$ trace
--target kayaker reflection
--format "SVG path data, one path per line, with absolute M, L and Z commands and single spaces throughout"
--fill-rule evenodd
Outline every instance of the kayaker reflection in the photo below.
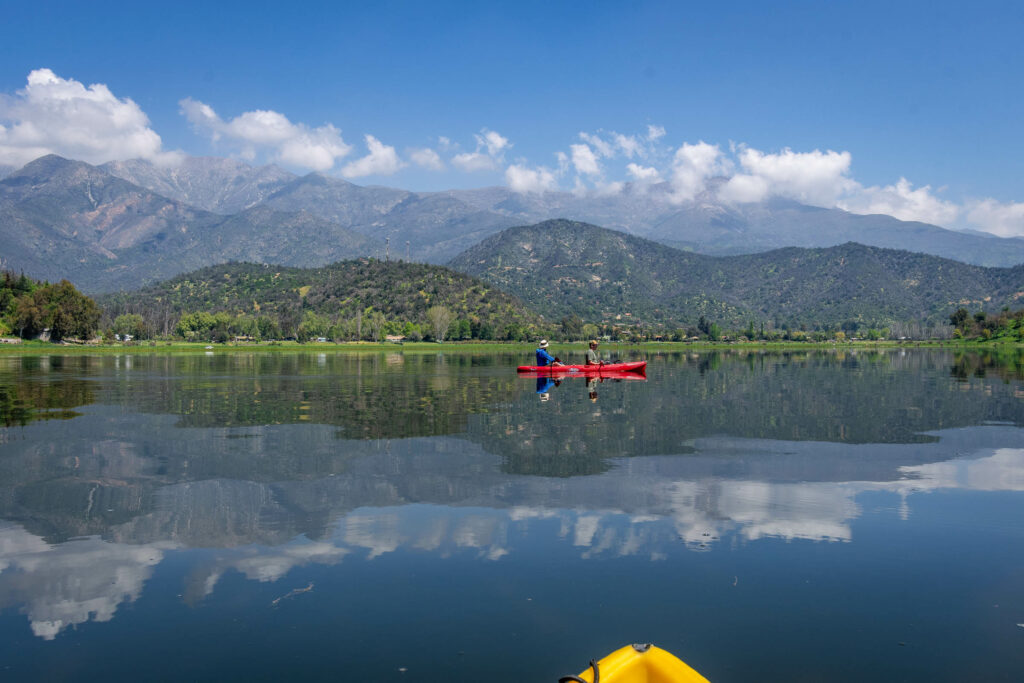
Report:
M 550 398 L 550 391 L 554 388 L 560 385 L 562 380 L 551 377 L 538 377 L 536 392 L 542 402 L 548 401 Z
M 587 379 L 587 390 L 590 401 L 596 403 L 598 399 L 597 386 L 600 383 L 604 381 L 604 379 L 600 377 L 591 377 Z
M 597 353 L 597 350 L 599 343 L 596 339 L 589 342 L 589 347 L 586 352 L 586 360 L 585 364 L 589 366 L 592 365 L 605 365 L 604 361 L 599 360 Z
M 547 350 L 548 346 L 548 341 L 545 339 L 541 339 L 536 350 L 536 364 L 541 367 L 552 366 L 562 366 L 563 364 L 558 358 L 550 355 Z

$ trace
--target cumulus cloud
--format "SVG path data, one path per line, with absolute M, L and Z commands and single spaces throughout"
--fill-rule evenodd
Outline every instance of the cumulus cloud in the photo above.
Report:
M 320 171 L 330 170 L 338 160 L 348 155 L 352 148 L 342 139 L 340 130 L 329 124 L 314 128 L 291 122 L 283 113 L 267 110 L 257 110 L 244 113 L 228 121 L 222 120 L 208 104 L 189 98 L 180 101 L 181 112 L 197 130 L 209 135 L 214 142 L 222 141 L 238 146 L 242 157 L 250 160 L 255 159 L 258 153 L 265 152 L 275 161 L 285 164 Z
M 574 144 L 570 146 L 572 163 L 578 173 L 586 175 L 601 175 L 601 170 L 597 156 L 589 146 L 585 144 Z
M 427 148 L 409 150 L 409 157 L 412 162 L 420 167 L 432 170 L 443 170 L 445 167 L 439 155 L 434 149 Z
M 466 152 L 455 155 L 452 159 L 452 164 L 463 171 L 470 172 L 496 170 L 504 160 L 504 152 L 512 146 L 509 140 L 495 131 L 484 128 L 480 133 L 474 135 L 477 144 L 474 152 Z
M 677 203 L 691 201 L 704 190 L 707 179 L 717 174 L 724 173 L 728 167 L 722 157 L 722 153 L 718 146 L 700 141 L 696 144 L 684 143 L 676 152 L 673 159 L 670 182 L 672 187 L 671 200 Z
M 556 154 L 557 165 L 554 170 L 535 168 L 522 158 L 506 170 L 506 182 L 519 192 L 558 190 L 557 181 L 573 173 L 571 192 L 579 197 L 615 194 L 625 189 L 622 180 L 631 180 L 639 192 L 650 184 L 667 181 L 670 189 L 667 198 L 674 203 L 691 202 L 707 190 L 709 179 L 719 175 L 723 182 L 716 184 L 715 199 L 726 202 L 755 203 L 774 197 L 791 199 L 809 205 L 841 209 L 860 214 L 881 213 L 902 220 L 920 221 L 950 227 L 972 227 L 1001 236 L 1024 236 L 1024 203 L 1004 203 L 991 199 L 955 202 L 945 199 L 929 185 L 916 187 L 904 177 L 892 185 L 864 186 L 851 177 L 852 154 L 848 151 L 818 150 L 798 152 L 786 147 L 777 152 L 765 152 L 740 143 L 725 150 L 707 142 L 685 143 L 673 150 L 662 141 L 666 134 L 663 126 L 648 124 L 646 134 L 626 135 L 613 131 L 579 132 L 579 142 Z M 489 148 L 483 135 L 477 135 L 477 151 L 460 155 L 453 162 L 468 170 L 495 169 L 498 165 L 491 153 L 505 148 L 507 141 L 499 136 L 498 143 Z M 615 159 L 622 159 L 622 166 L 616 169 Z
M 850 152 L 818 151 L 799 153 L 787 148 L 776 154 L 765 153 L 749 147 L 740 147 L 738 156 L 739 164 L 745 172 L 736 174 L 720 189 L 719 198 L 728 201 L 749 202 L 760 201 L 770 196 L 780 196 L 817 206 L 835 207 L 839 199 L 853 188 L 853 182 L 848 177 L 851 160 Z
M 475 135 L 479 146 L 486 147 L 487 151 L 491 156 L 496 157 L 500 155 L 505 150 L 511 146 L 508 139 L 496 132 L 484 129 L 481 134 Z
M 180 159 L 180 153 L 163 152 L 161 138 L 150 126 L 149 118 L 132 99 L 116 97 L 105 84 L 84 85 L 76 80 L 61 78 L 49 69 L 43 68 L 29 72 L 26 87 L 11 96 L 0 96 L 0 164 L 20 166 L 40 156 L 52 153 L 93 163 L 130 158 L 143 158 L 157 163 L 174 162 Z
M 341 174 L 347 178 L 355 178 L 372 175 L 391 175 L 405 166 L 398 156 L 394 147 L 383 144 L 374 136 L 367 134 L 365 140 L 369 153 L 365 156 L 350 163 L 343 167 Z
M 915 189 L 906 178 L 901 178 L 895 185 L 864 187 L 856 185 L 850 195 L 836 204 L 840 208 L 859 214 L 886 214 L 902 220 L 919 221 L 941 225 L 952 225 L 960 213 L 960 208 L 954 203 L 942 200 L 935 196 L 928 185 Z
M 475 172 L 493 170 L 498 167 L 497 161 L 488 154 L 480 152 L 467 153 L 458 154 L 452 158 L 452 164 L 464 171 L 469 172 Z
M 643 151 L 640 142 L 633 136 L 627 136 L 622 134 L 614 133 L 613 135 L 617 146 L 627 158 L 632 158 L 636 155 L 642 155 Z
M 557 189 L 557 182 L 554 172 L 544 167 L 530 168 L 524 165 L 515 164 L 508 167 L 505 174 L 506 183 L 512 191 L 523 193 L 541 193 Z
M 1004 237 L 1024 237 L 1024 203 L 1001 203 L 991 198 L 970 203 L 967 209 L 967 220 L 972 224 L 982 230 Z
M 626 168 L 628 173 L 636 182 L 643 183 L 651 183 L 658 182 L 661 178 L 659 171 L 653 167 L 645 167 L 635 163 L 629 163 Z

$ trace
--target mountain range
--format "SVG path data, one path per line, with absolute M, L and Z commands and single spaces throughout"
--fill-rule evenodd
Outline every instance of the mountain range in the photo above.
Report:
M 0 258 L 5 269 L 24 271 L 34 277 L 53 280 L 68 278 L 88 292 L 130 289 L 203 266 L 235 260 L 271 261 L 289 265 L 314 265 L 372 253 L 379 242 L 306 212 L 284 212 L 258 205 L 232 215 L 220 215 L 160 195 L 115 176 L 95 166 L 50 155 L 34 161 L 0 181 L 0 237 L 4 246 Z
M 315 172 L 301 177 L 274 166 L 257 167 L 223 158 L 187 158 L 175 167 L 134 160 L 95 166 L 50 155 L 36 160 L 0 179 L 0 265 L 43 279 L 69 278 L 88 293 L 137 288 L 200 267 L 237 259 L 310 268 L 357 256 L 384 256 L 387 247 L 394 258 L 443 264 L 485 239 L 510 227 L 563 217 L 602 225 L 695 253 L 721 255 L 762 252 L 783 247 L 828 247 L 850 242 L 933 254 L 979 265 L 1008 266 L 1024 263 L 1024 240 L 960 232 L 883 216 L 865 216 L 778 200 L 752 204 L 725 204 L 715 199 L 713 188 L 690 203 L 673 203 L 668 185 L 627 185 L 615 195 L 579 196 L 569 193 L 520 194 L 500 187 L 425 193 L 375 186 L 364 187 Z
M 946 322 L 955 308 L 998 310 L 1004 306 L 1018 307 L 1024 295 L 1024 265 L 1007 268 L 987 268 L 922 254 L 850 243 L 829 248 L 789 248 L 741 256 L 713 256 L 684 252 L 643 238 L 574 221 L 556 220 L 508 229 L 481 242 L 451 261 L 452 268 L 477 276 L 518 297 L 534 309 L 552 317 L 576 314 L 587 320 L 655 323 L 668 326 L 696 323 L 701 316 L 735 328 L 756 320 L 781 325 L 834 326 L 847 322 L 880 327 L 903 321 Z

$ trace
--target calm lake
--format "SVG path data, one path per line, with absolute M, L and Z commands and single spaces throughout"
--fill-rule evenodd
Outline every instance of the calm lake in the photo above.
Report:
M 648 353 L 622 350 L 621 358 L 649 360 L 647 381 L 565 381 L 553 386 L 514 373 L 529 354 L 289 353 L 0 357 L 0 680 L 258 680 L 551 682 L 630 642 L 655 642 L 715 681 L 1019 681 L 1024 671 L 1024 356 L 895 349 L 881 351 Z

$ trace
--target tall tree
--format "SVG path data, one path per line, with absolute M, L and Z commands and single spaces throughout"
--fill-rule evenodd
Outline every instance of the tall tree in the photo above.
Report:
M 454 313 L 444 305 L 434 305 L 426 311 L 426 316 L 433 333 L 434 338 L 439 342 L 443 341 L 449 326 L 454 318 Z

